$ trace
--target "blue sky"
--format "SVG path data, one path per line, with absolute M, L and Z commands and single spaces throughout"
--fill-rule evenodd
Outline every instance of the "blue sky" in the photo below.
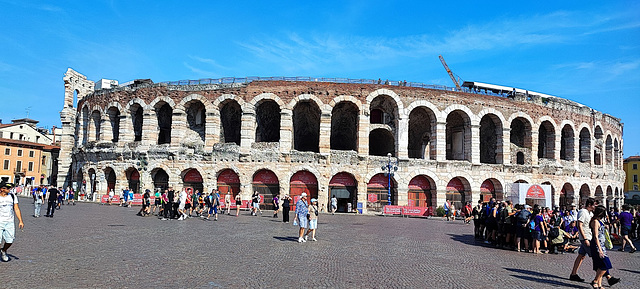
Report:
M 401 80 L 453 86 L 437 55 L 442 54 L 452 70 L 464 80 L 485 82 L 521 88 L 567 98 L 620 118 L 624 123 L 624 157 L 640 154 L 640 113 L 640 1 L 555 1 L 560 3 L 517 1 L 344 1 L 196 1 L 26 1 L 0 0 L 0 118 L 7 124 L 11 119 L 25 117 L 27 112 L 43 126 L 60 126 L 59 113 L 63 105 L 63 74 L 69 66 L 95 81 L 102 78 L 114 79 L 123 82 L 139 78 L 150 78 L 156 82 L 186 79 L 256 76 L 302 76 L 359 78 Z

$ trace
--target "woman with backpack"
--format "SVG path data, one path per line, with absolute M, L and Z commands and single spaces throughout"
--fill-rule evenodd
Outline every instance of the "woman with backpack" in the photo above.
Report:
M 530 222 L 532 229 L 532 238 L 534 243 L 533 250 L 533 254 L 543 254 L 540 250 L 540 242 L 544 240 L 546 235 L 547 229 L 546 224 L 539 208 L 534 208 L 532 216 Z

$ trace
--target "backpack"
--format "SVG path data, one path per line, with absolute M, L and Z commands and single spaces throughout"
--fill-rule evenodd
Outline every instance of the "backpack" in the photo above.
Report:
M 555 227 L 553 229 L 552 227 L 548 234 L 548 238 L 551 240 L 556 238 L 560 235 L 559 228 Z
M 518 213 L 516 218 L 517 218 L 518 223 L 522 224 L 526 224 L 529 218 L 528 219 L 529 215 L 523 212 L 527 211 L 524 209 Z

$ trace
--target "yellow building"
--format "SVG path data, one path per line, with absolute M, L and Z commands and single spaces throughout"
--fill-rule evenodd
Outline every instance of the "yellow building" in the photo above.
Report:
M 640 199 L 640 184 L 639 180 L 640 176 L 640 156 L 631 156 L 624 160 L 623 168 L 626 174 L 626 178 L 623 189 L 625 194 L 626 198 L 631 199 Z
M 16 184 L 18 186 L 22 185 L 27 186 L 53 183 L 51 179 L 56 177 L 53 172 L 57 171 L 55 168 L 57 155 L 60 147 L 30 142 L 4 138 L 0 138 L 0 179 Z

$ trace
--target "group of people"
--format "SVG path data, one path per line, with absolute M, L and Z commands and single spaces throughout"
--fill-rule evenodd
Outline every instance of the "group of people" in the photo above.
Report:
M 67 205 L 76 205 L 75 200 L 75 194 L 74 190 L 70 188 L 62 189 L 61 187 L 57 188 L 53 186 L 45 187 L 47 186 L 40 186 L 32 189 L 31 194 L 33 198 L 34 208 L 34 212 L 33 217 L 37 218 L 41 216 L 41 209 L 46 199 L 47 205 L 47 210 L 44 216 L 47 217 L 53 218 L 55 210 L 60 210 L 62 205 L 66 202 Z
M 514 206 L 511 201 L 497 202 L 493 198 L 488 202 L 479 201 L 474 208 L 469 202 L 462 211 L 466 214 L 465 222 L 474 221 L 474 237 L 498 248 L 511 249 L 520 252 L 529 252 L 537 254 L 550 253 L 554 254 L 577 251 L 578 255 L 574 263 L 573 269 L 570 275 L 570 280 L 579 281 L 585 281 L 576 274 L 585 256 L 591 256 L 596 275 L 591 284 L 595 288 L 601 288 L 603 276 L 607 278 L 609 285 L 619 283 L 619 279 L 611 276 L 608 271 L 612 266 L 606 250 L 613 248 L 612 240 L 619 232 L 622 245 L 617 251 L 625 251 L 626 245 L 630 247 L 630 253 L 634 253 L 636 249 L 630 237 L 638 237 L 633 234 L 640 220 L 640 214 L 627 205 L 622 206 L 623 212 L 616 214 L 615 210 L 608 211 L 593 198 L 587 199 L 582 209 L 577 211 L 574 206 L 564 211 L 542 207 L 517 204 Z M 547 248 L 546 252 L 541 248 Z

